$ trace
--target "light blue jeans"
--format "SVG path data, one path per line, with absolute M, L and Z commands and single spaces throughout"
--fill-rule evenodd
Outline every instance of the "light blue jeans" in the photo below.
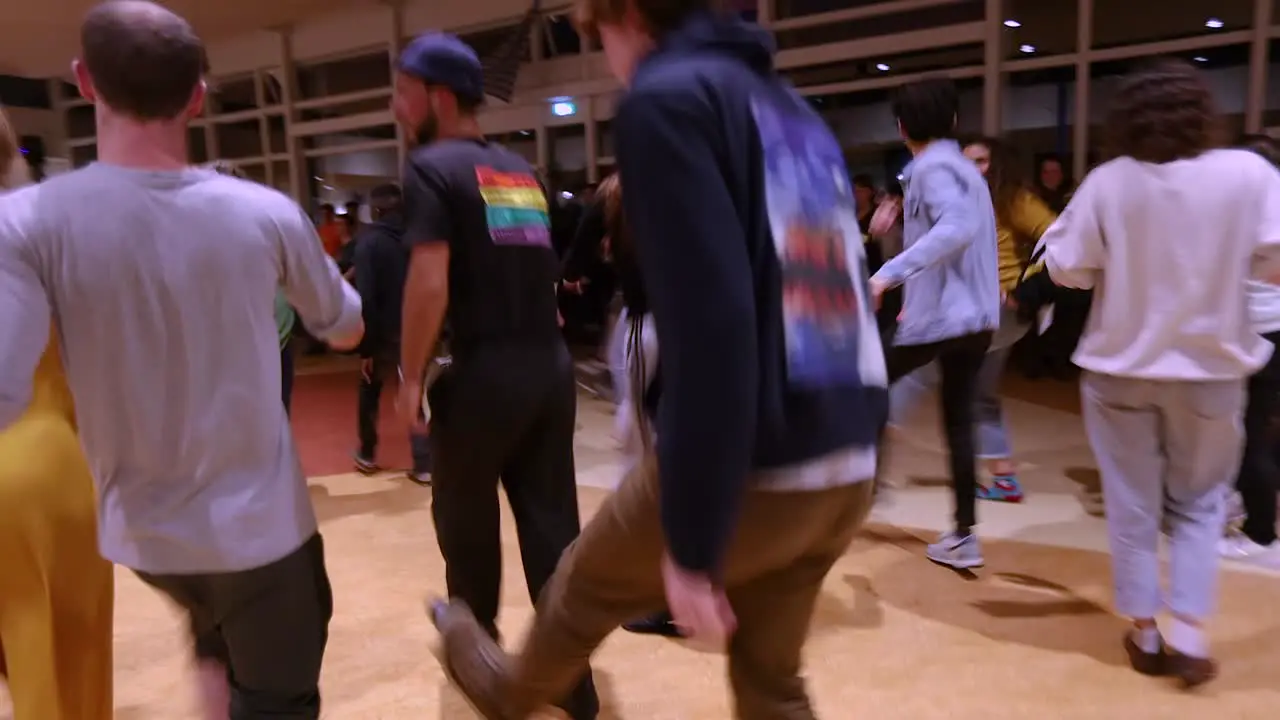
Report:
M 976 457 L 983 459 L 1006 459 L 1013 455 L 1004 421 L 1000 391 L 1000 382 L 1012 347 L 1027 331 L 1029 326 L 1019 322 L 1016 313 L 1007 309 L 1002 312 L 1000 324 L 979 370 L 974 397 L 974 420 Z M 904 377 L 892 386 L 890 393 L 890 423 L 896 425 L 905 424 L 923 396 L 939 382 L 936 364 L 930 364 Z
M 1217 549 L 1224 521 L 1225 503 L 1242 455 L 1245 381 L 1153 381 L 1087 373 L 1081 380 L 1082 409 L 1085 429 L 1101 475 L 1112 560 L 1116 610 L 1133 619 L 1154 619 L 1165 605 L 1174 614 L 1193 621 L 1207 619 L 1215 610 L 1219 559 Z M 1168 520 L 1170 569 L 1168 593 L 1161 593 L 1159 551 L 1162 520 Z

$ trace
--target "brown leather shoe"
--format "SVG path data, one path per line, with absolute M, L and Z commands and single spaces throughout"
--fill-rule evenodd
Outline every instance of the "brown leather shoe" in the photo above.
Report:
M 507 680 L 508 657 L 491 636 L 478 622 L 468 607 L 460 601 L 435 600 L 429 603 L 428 612 L 442 639 L 440 660 L 449 678 L 485 720 L 516 720 L 503 710 L 505 699 L 503 689 Z
M 1172 651 L 1167 654 L 1166 665 L 1170 674 L 1176 678 L 1183 689 L 1189 690 L 1209 682 L 1216 678 L 1219 670 L 1218 663 L 1211 658 L 1191 656 Z
M 1132 668 L 1138 673 L 1149 676 L 1164 676 L 1169 674 L 1168 657 L 1162 641 L 1160 650 L 1154 653 L 1148 653 L 1138 646 L 1133 637 L 1132 631 L 1127 631 L 1124 636 L 1123 645 L 1129 659 Z

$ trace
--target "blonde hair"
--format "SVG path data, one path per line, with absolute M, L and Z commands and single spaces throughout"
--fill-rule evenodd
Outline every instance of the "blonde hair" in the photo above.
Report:
M 6 112 L 0 107 L 0 190 L 8 190 L 30 183 L 30 169 L 21 151 L 21 147 L 16 133 Z

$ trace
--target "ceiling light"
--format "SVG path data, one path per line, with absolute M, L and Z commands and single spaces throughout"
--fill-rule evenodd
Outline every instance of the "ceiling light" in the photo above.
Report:
M 1203 63 L 1207 62 L 1207 58 L 1203 56 L 1196 56 L 1192 59 L 1198 63 Z
M 1221 19 L 1215 18 L 1209 18 L 1205 23 L 1205 27 L 1212 29 L 1221 29 L 1226 25 Z
M 1022 26 L 1020 22 L 1014 19 L 1009 19 L 1004 21 L 1004 26 L 1010 28 L 1018 28 Z
M 890 65 L 883 63 L 879 63 L 875 66 L 878 71 L 882 72 L 886 72 L 890 70 Z
M 1032 54 L 1036 52 L 1036 46 L 1028 44 L 1024 44 L 1019 47 L 1019 52 L 1026 54 Z

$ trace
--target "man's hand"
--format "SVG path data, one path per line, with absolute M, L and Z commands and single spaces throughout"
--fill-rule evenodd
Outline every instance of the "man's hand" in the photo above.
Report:
M 412 433 L 419 434 L 425 434 L 428 428 L 423 419 L 422 407 L 423 397 L 423 391 L 420 383 L 402 380 L 397 399 L 397 406 L 401 419 L 409 428 Z
M 873 277 L 869 281 L 869 285 L 870 299 L 875 310 L 879 310 L 883 300 L 883 296 L 888 288 L 884 282 Z
M 702 649 L 722 653 L 727 651 L 729 640 L 736 628 L 736 618 L 724 590 L 713 584 L 706 575 L 692 572 L 679 567 L 669 555 L 664 555 L 661 566 L 668 606 L 675 624 L 680 630 L 683 637 Z
M 360 370 L 362 379 L 367 383 L 372 382 L 374 367 L 374 362 L 372 358 L 368 357 L 362 357 L 360 363 Z

